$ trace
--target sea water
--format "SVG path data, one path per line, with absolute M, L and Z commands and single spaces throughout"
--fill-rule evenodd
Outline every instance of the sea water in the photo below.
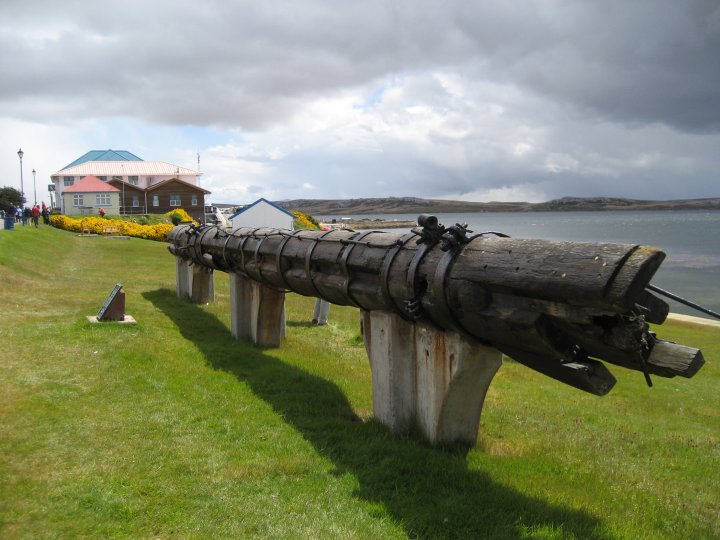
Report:
M 457 223 L 466 224 L 475 233 L 495 231 L 521 238 L 638 244 L 660 248 L 668 255 L 650 283 L 720 313 L 720 211 L 616 211 L 612 212 L 512 212 L 446 213 L 436 214 L 440 223 L 448 227 Z M 354 215 L 353 218 L 416 220 L 417 214 Z M 682 304 L 663 297 L 670 305 L 671 311 L 704 317 L 708 316 Z M 338 219 L 343 216 L 315 216 L 322 220 Z M 385 229 L 394 232 L 402 232 L 402 229 Z

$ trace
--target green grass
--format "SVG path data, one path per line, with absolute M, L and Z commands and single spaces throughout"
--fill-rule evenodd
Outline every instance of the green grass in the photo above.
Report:
M 619 383 L 605 398 L 590 397 L 507 360 L 491 385 L 483 413 L 478 444 L 470 449 L 433 449 L 414 436 L 394 437 L 372 418 L 369 364 L 359 334 L 357 310 L 333 306 L 328 327 L 309 326 L 313 300 L 289 294 L 287 337 L 280 348 L 265 349 L 232 339 L 229 332 L 228 279 L 216 275 L 217 303 L 199 307 L 175 298 L 174 261 L 162 242 L 85 237 L 43 226 L 0 231 L 0 538 L 152 537 L 381 538 L 720 538 L 720 369 L 720 332 L 667 325 L 657 328 L 661 337 L 702 348 L 709 363 L 691 380 L 654 378 L 655 388 L 646 388 L 641 374 L 612 367 Z M 139 321 L 137 326 L 91 325 L 84 316 L 95 314 L 115 283 L 125 286 L 127 312 Z

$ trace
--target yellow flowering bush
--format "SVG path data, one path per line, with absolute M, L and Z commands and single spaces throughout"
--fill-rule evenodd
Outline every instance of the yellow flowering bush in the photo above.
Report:
M 193 219 L 185 210 L 181 208 L 177 208 L 170 211 L 164 214 L 170 221 L 174 223 L 187 222 L 192 222 L 196 224 L 199 223 Z
M 159 241 L 167 241 L 167 235 L 173 228 L 172 224 L 167 223 L 152 225 L 142 225 L 135 223 L 122 220 L 115 220 L 98 217 L 89 217 L 81 219 L 74 219 L 64 215 L 54 215 L 50 217 L 51 225 L 64 230 L 81 233 L 85 230 L 95 234 L 103 234 L 104 227 L 111 226 L 117 227 L 121 235 Z
M 307 214 L 297 211 L 292 211 L 291 213 L 296 216 L 294 223 L 294 228 L 299 229 L 320 230 L 320 227 L 316 220 L 311 216 Z

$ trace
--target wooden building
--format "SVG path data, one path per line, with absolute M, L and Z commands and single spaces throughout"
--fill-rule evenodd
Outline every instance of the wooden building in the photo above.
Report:
M 171 178 L 151 185 L 146 188 L 132 185 L 118 179 L 107 181 L 121 192 L 121 214 L 162 214 L 178 208 L 185 210 L 190 216 L 199 221 L 204 221 L 204 214 L 205 198 L 210 192 L 200 187 L 176 178 Z

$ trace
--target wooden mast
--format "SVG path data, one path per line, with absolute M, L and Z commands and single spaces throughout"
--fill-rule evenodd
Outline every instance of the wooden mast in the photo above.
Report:
M 645 289 L 666 255 L 660 250 L 636 245 L 516 239 L 485 233 L 468 238 L 465 226 L 442 227 L 433 216 L 420 216 L 421 227 L 405 235 L 375 231 L 330 230 L 325 232 L 243 228 L 230 233 L 217 227 L 182 225 L 171 230 L 169 250 L 175 255 L 206 268 L 239 274 L 268 286 L 325 299 L 334 304 L 356 306 L 364 310 L 394 312 L 407 320 L 428 322 L 441 329 L 456 331 L 484 344 L 490 345 L 536 371 L 597 395 L 605 395 L 616 382 L 601 360 L 650 375 L 692 377 L 705 362 L 699 350 L 663 341 L 650 332 L 648 322 L 662 324 L 668 312 L 668 305 Z

